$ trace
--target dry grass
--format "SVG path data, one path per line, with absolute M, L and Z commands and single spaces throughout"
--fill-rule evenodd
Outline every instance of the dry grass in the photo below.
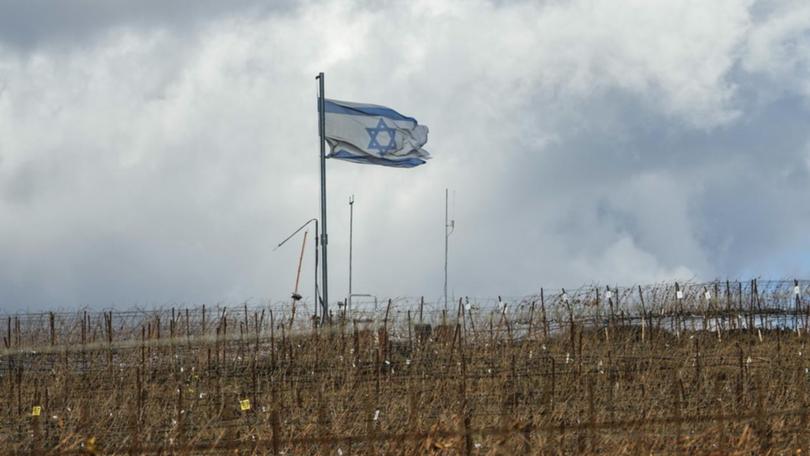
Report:
M 66 315 L 46 314 L 7 316 L 4 349 L 0 351 L 0 445 L 3 454 L 234 454 L 605 454 L 785 454 L 808 448 L 806 332 L 776 328 L 780 322 L 794 329 L 808 319 L 802 300 L 791 299 L 792 283 L 771 282 L 766 293 L 752 284 L 723 294 L 723 283 L 707 301 L 701 285 L 692 285 L 680 301 L 667 286 L 612 291 L 610 302 L 590 288 L 563 298 L 529 298 L 504 314 L 460 306 L 452 312 L 420 312 L 431 324 L 429 336 L 419 324 L 419 306 L 386 309 L 371 323 L 335 318 L 332 324 L 314 330 L 267 309 L 154 311 Z M 41 408 L 41 416 L 31 416 L 35 406 Z

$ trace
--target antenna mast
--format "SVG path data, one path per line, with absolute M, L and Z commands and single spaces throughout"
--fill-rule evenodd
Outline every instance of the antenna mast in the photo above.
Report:
M 447 286 L 448 282 L 448 239 L 454 230 L 454 220 L 449 220 L 448 208 L 449 192 L 447 188 L 445 190 L 445 244 L 444 267 L 444 300 L 445 312 L 448 308 Z

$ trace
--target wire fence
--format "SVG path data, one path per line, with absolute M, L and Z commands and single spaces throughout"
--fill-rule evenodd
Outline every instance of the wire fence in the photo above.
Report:
M 729 451 L 786 451 L 805 447 L 808 364 L 805 360 L 808 281 L 753 281 L 744 283 L 668 284 L 627 288 L 592 287 L 490 301 L 462 298 L 448 305 L 405 299 L 385 301 L 375 310 L 344 309 L 325 322 L 290 307 L 252 306 L 60 313 L 47 312 L 1 316 L 6 325 L 0 357 L 0 446 L 9 453 L 64 454 L 224 453 L 235 449 L 247 454 L 344 454 L 454 452 L 465 454 L 490 454 L 506 452 L 657 452 L 725 449 Z

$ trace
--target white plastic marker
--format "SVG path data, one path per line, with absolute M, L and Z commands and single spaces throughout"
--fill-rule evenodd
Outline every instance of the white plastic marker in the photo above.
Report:
M 676 299 L 683 299 L 683 292 L 681 290 L 677 290 L 676 293 Z
M 569 297 L 567 293 L 563 293 L 561 297 L 563 301 L 563 302 L 568 303 L 569 301 Z
M 797 285 L 795 286 L 794 287 L 794 294 L 795 296 L 799 296 L 801 293 L 800 287 Z
M 711 295 L 710 291 L 706 290 L 704 294 L 705 298 L 707 301 L 711 300 Z
M 379 417 L 380 413 L 379 409 L 375 410 L 373 420 L 373 421 L 377 421 Z
M 605 294 L 606 299 L 611 299 L 612 297 L 612 292 L 608 289 Z

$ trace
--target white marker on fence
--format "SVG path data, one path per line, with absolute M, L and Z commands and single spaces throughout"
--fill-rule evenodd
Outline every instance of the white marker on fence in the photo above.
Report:
M 609 290 L 607 290 L 605 294 L 606 299 L 611 299 L 612 297 L 612 292 Z
M 683 299 L 684 296 L 682 291 L 681 290 L 677 290 L 676 293 L 676 299 L 681 300 L 679 299 Z
M 711 300 L 711 295 L 710 291 L 706 290 L 704 294 L 705 298 L 707 301 Z
M 795 286 L 794 287 L 794 294 L 795 296 L 799 296 L 801 293 L 800 287 L 797 285 Z

